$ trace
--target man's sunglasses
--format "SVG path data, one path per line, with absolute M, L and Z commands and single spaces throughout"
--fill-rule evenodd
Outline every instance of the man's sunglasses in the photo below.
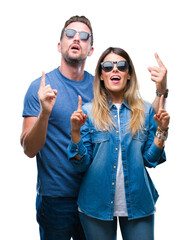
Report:
M 79 32 L 75 31 L 77 30 L 71 29 L 65 29 L 66 35 L 68 38 L 75 38 L 73 37 L 77 34 L 75 33 L 79 33 L 80 39 L 83 41 L 87 41 L 88 40 L 91 35 L 92 37 L 92 35 L 88 33 L 83 31 Z
M 128 68 L 129 70 L 129 65 L 127 61 L 123 60 L 122 60 L 118 62 L 116 61 L 111 62 L 113 61 L 106 61 L 101 63 L 101 65 L 102 69 L 106 72 L 109 72 L 113 70 L 114 66 L 114 64 L 118 64 L 116 65 L 118 69 L 118 70 L 123 72 L 127 70 Z

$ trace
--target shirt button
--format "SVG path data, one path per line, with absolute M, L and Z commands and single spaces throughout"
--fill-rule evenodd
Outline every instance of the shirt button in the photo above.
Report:
M 116 152 L 118 149 L 119 148 L 115 148 Z
M 111 201 L 111 204 L 113 204 L 113 201 Z
M 112 182 L 112 185 L 114 185 L 114 182 Z
M 127 202 L 130 203 L 129 199 Z
M 114 115 L 115 119 L 117 116 L 118 115 Z
M 116 132 L 117 133 L 119 133 L 118 129 Z
M 119 117 L 122 118 L 124 116 L 122 115 Z
M 126 182 L 127 187 L 128 186 L 128 182 Z
M 123 150 L 125 150 L 125 147 L 123 147 Z
M 115 164 L 113 168 L 115 169 L 116 168 Z
M 125 168 L 128 166 L 125 164 L 124 167 Z
M 78 152 L 78 149 L 76 149 L 76 152 Z

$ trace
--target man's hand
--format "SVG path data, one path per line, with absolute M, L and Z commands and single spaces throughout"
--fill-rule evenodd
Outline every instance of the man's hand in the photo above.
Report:
M 56 100 L 57 90 L 51 88 L 51 86 L 49 84 L 45 86 L 45 74 L 46 73 L 42 72 L 42 76 L 40 85 L 38 93 L 38 95 L 41 107 L 41 112 L 45 114 L 50 115 L 50 114 L 52 110 Z
M 155 57 L 158 64 L 158 68 L 157 66 L 152 67 L 148 67 L 148 70 L 151 74 L 151 80 L 155 82 L 156 83 L 156 87 L 157 91 L 161 94 L 165 94 L 166 93 L 167 83 L 167 70 L 163 63 L 159 57 L 157 53 L 155 53 Z

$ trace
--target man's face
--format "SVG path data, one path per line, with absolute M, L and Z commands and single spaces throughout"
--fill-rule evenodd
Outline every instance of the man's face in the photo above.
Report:
M 58 49 L 60 53 L 61 53 L 64 60 L 69 64 L 78 65 L 82 65 L 85 61 L 88 55 L 89 57 L 93 52 L 93 48 L 91 45 L 91 37 L 86 41 L 80 39 L 79 31 L 80 32 L 86 32 L 90 34 L 91 34 L 90 30 L 86 24 L 79 22 L 73 22 L 66 27 L 66 29 L 72 29 L 77 31 L 77 33 L 71 38 L 66 36 L 66 32 L 65 31 L 61 41 L 58 45 Z

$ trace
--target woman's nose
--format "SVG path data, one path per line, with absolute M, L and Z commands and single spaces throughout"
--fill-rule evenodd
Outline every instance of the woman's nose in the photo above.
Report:
M 117 64 L 115 62 L 114 65 L 112 72 L 113 71 L 115 71 L 113 72 L 118 71 Z

